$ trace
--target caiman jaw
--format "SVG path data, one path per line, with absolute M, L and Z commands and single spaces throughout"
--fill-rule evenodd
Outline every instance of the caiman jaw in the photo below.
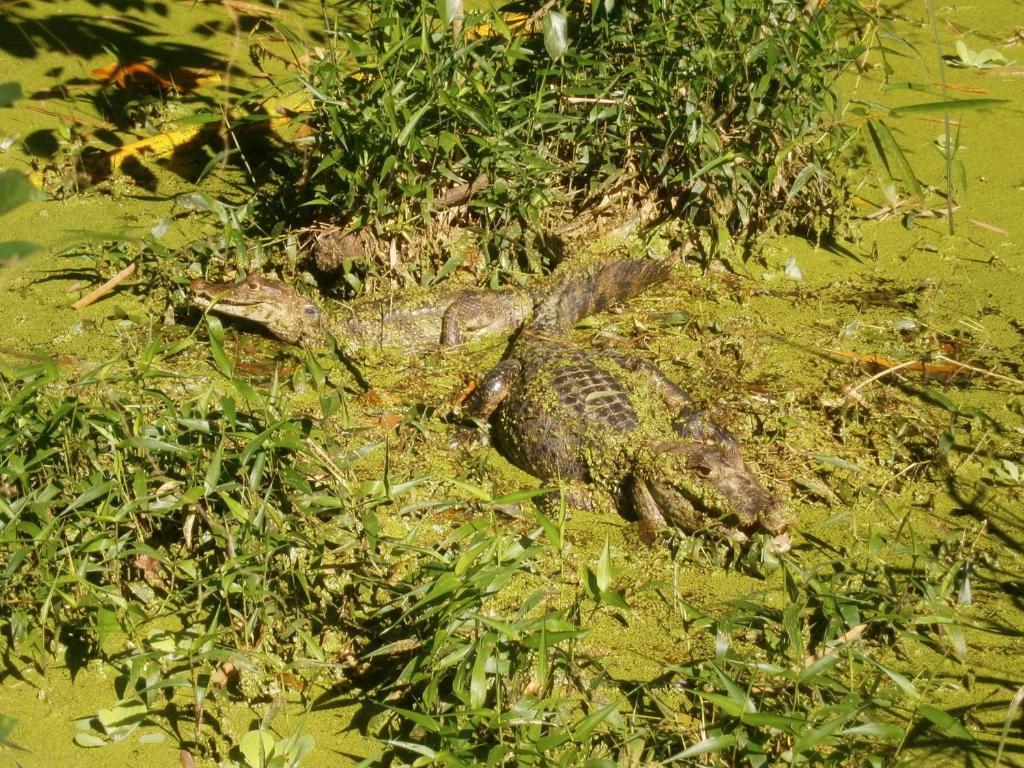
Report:
M 210 310 L 226 316 L 238 318 L 259 324 L 282 341 L 293 344 L 308 342 L 317 343 L 320 337 L 321 311 L 293 288 L 281 282 L 250 273 L 244 280 L 237 284 L 225 283 L 211 283 L 201 280 L 196 280 L 189 284 L 193 302 L 205 310 Z

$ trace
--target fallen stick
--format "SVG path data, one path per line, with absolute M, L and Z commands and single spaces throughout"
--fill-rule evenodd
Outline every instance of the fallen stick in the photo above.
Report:
M 942 362 L 934 363 L 919 361 L 900 362 L 873 354 L 862 354 L 834 349 L 829 352 L 835 356 L 853 360 L 859 363 L 884 369 L 881 374 L 886 374 L 895 370 L 907 370 L 935 376 L 953 376 L 973 374 L 999 380 L 1016 385 L 1024 385 L 1024 381 L 989 370 L 980 368 L 942 355 L 935 356 Z
M 806 669 L 821 659 L 834 653 L 841 647 L 848 644 L 862 635 L 867 628 L 867 624 L 862 623 L 855 626 L 834 640 L 832 646 L 821 648 L 813 654 L 806 657 L 802 668 Z
M 970 368 L 964 364 L 944 358 L 947 362 L 939 364 L 920 361 L 901 362 L 872 354 L 863 354 L 838 350 L 830 350 L 830 354 L 839 357 L 853 360 L 859 363 L 872 366 L 890 371 L 894 369 L 914 371 L 931 375 L 944 376 L 955 376 Z
M 79 310 L 92 304 L 110 293 L 119 285 L 135 273 L 137 264 L 133 263 L 123 269 L 105 283 L 90 292 L 75 302 L 71 305 L 73 309 Z

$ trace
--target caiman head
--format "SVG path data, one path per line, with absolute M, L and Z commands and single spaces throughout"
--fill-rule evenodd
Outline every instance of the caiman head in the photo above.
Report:
M 240 283 L 211 283 L 201 280 L 194 280 L 190 285 L 193 302 L 204 309 L 231 317 L 243 319 L 261 325 L 276 337 L 288 343 L 304 345 L 308 344 L 315 345 L 322 343 L 322 311 L 294 288 L 277 280 L 263 277 L 256 273 L 251 273 Z
M 744 460 L 737 445 L 733 441 L 670 440 L 658 443 L 642 454 L 634 471 L 632 493 L 636 511 L 649 528 L 668 525 L 687 531 L 718 530 L 731 540 L 741 544 L 747 542 L 751 533 L 764 532 L 772 535 L 770 549 L 777 554 L 788 551 L 791 545 L 786 529 L 789 521 L 783 513 L 780 500 L 767 492 Z

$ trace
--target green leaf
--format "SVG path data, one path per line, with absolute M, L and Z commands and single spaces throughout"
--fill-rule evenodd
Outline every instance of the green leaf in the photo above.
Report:
M 403 741 L 401 740 L 390 739 L 385 741 L 386 744 L 400 748 L 422 755 L 432 761 L 437 757 L 437 752 L 429 747 L 425 745 L 414 742 Z M 420 765 L 424 763 L 417 762 L 413 765 Z M 376 765 L 376 762 L 370 764 Z M 432 763 L 426 763 L 427 766 Z
M 613 579 L 613 568 L 609 540 L 606 538 L 597 566 L 594 572 L 598 589 L 603 592 L 609 588 Z
M 944 710 L 938 708 L 928 704 L 920 704 L 917 710 L 917 713 L 937 726 L 947 735 L 968 740 L 974 740 L 974 736 L 955 718 Z
M 442 728 L 439 721 L 423 713 L 394 706 L 388 706 L 387 709 L 400 715 L 414 724 L 433 734 L 440 733 Z
M 778 730 L 784 733 L 795 734 L 806 722 L 803 718 L 791 717 L 768 712 L 744 712 L 741 718 L 742 722 L 750 725 L 759 726 L 767 726 Z
M 811 454 L 811 457 L 823 463 L 827 464 L 858 473 L 863 471 L 861 468 L 839 457 L 820 454 Z
M 140 436 L 130 437 L 127 441 L 128 444 L 141 449 L 162 452 L 181 453 L 186 451 L 185 447 L 154 438 Z
M 441 18 L 444 26 L 449 26 L 454 20 L 460 20 L 464 18 L 463 4 L 462 0 L 437 0 L 437 6 L 438 14 Z
M 34 243 L 23 241 L 5 241 L 0 243 L 0 261 L 25 257 L 41 249 L 40 246 Z
M 486 673 L 487 663 L 494 645 L 494 633 L 487 633 L 478 646 L 471 673 L 470 688 L 470 707 L 474 709 L 481 709 L 486 703 L 488 687 Z
M 691 746 L 667 759 L 665 764 L 713 752 L 718 752 L 730 748 L 735 744 L 736 740 L 735 736 L 731 734 L 723 734 L 706 738 L 701 741 L 691 745 Z
M 542 23 L 544 44 L 547 52 L 552 61 L 556 61 L 562 57 L 568 49 L 567 22 L 565 15 L 557 11 L 551 10 L 545 16 Z
M 45 199 L 45 195 L 33 186 L 25 175 L 17 171 L 10 170 L 0 172 L 0 217 L 26 203 Z
M 82 747 L 91 748 L 107 746 L 108 742 L 104 739 L 94 734 L 80 732 L 75 734 L 73 739 L 75 744 Z
M 629 611 L 630 609 L 629 605 L 620 591 L 616 590 L 602 590 L 600 596 L 601 603 L 620 610 Z
M 216 488 L 220 480 L 221 466 L 224 444 L 222 439 L 217 446 L 207 468 L 204 480 L 204 490 L 207 495 L 212 493 Z
M 908 114 L 938 112 L 989 108 L 1008 103 L 1008 100 L 992 98 L 979 98 L 977 99 L 948 100 L 915 104 L 895 108 L 890 112 L 895 116 L 900 116 Z
M 534 508 L 532 511 L 533 515 L 543 530 L 553 551 L 560 552 L 562 548 L 562 539 L 560 529 L 558 526 L 538 509 Z
M 581 720 L 572 734 L 572 740 L 576 742 L 583 742 L 588 739 L 597 726 L 618 710 L 619 701 L 614 701 L 597 711 L 592 713 Z
M 879 120 L 870 122 L 869 127 L 877 132 L 881 144 L 887 153 L 886 157 L 892 156 L 899 168 L 900 179 L 912 195 L 919 198 L 924 197 L 924 191 L 911 165 L 901 147 L 884 122 Z
M 810 179 L 814 176 L 819 169 L 816 165 L 812 163 L 805 166 L 800 172 L 794 180 L 787 194 L 786 199 L 787 203 L 796 198 Z
M 432 105 L 428 104 L 422 107 L 414 113 L 397 137 L 396 142 L 399 146 L 405 146 L 408 142 L 419 121 Z
M 962 39 L 958 39 L 955 43 L 955 49 L 959 57 L 962 62 L 969 65 L 973 63 L 974 56 L 972 51 L 970 50 Z
M 920 698 L 920 694 L 912 682 L 903 675 L 871 659 L 867 657 L 870 660 L 895 684 L 899 687 L 903 694 L 912 699 L 916 699 Z
M 0 84 L 0 107 L 8 107 L 15 101 L 22 97 L 21 85 L 17 82 L 8 82 Z
M 101 607 L 96 611 L 95 626 L 98 641 L 102 645 L 109 639 L 121 634 L 120 626 L 117 619 L 117 612 L 107 607 Z
M 897 742 L 902 741 L 906 734 L 906 729 L 893 724 L 878 722 L 869 722 L 839 731 L 839 735 L 843 735 L 864 736 Z
M 249 768 L 265 768 L 274 754 L 275 740 L 270 733 L 261 729 L 248 731 L 239 741 L 238 746 Z
M 110 709 L 100 709 L 96 716 L 106 734 L 111 740 L 118 741 L 123 740 L 140 726 L 148 711 L 145 703 L 141 699 L 136 698 L 120 702 Z
M 798 681 L 802 683 L 812 681 L 816 678 L 823 672 L 835 665 L 842 658 L 838 652 L 832 652 L 824 655 L 817 659 L 801 671 L 798 677 Z
M 222 324 L 218 317 L 208 314 L 205 317 L 208 330 L 209 343 L 217 370 L 225 376 L 230 378 L 233 371 L 233 366 L 230 360 L 225 353 L 224 348 L 224 332 Z
M 745 711 L 743 704 L 738 703 L 726 696 L 715 693 L 696 690 L 689 690 L 690 693 L 694 694 L 707 701 L 718 706 L 724 713 L 734 717 L 741 717 Z
M 18 722 L 16 719 L 9 716 L 0 714 L 0 744 L 10 744 L 10 738 Z
M 851 713 L 837 717 L 798 737 L 795 741 L 792 748 L 792 752 L 797 755 L 812 749 L 828 739 L 833 733 L 849 720 L 853 713 Z

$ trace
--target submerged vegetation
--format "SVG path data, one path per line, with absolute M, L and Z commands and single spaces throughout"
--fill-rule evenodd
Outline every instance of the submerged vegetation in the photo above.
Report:
M 337 762 L 330 735 L 343 728 L 367 737 L 347 761 L 394 766 L 907 765 L 926 753 L 1007 765 L 1020 756 L 1018 672 L 986 680 L 975 655 L 988 646 L 1020 655 L 1020 623 L 991 608 L 1009 601 L 1019 617 L 1019 532 L 1021 399 L 962 404 L 933 379 L 956 385 L 967 369 L 948 357 L 981 356 L 980 381 L 1019 387 L 1019 369 L 995 359 L 978 329 L 947 331 L 884 314 L 911 312 L 932 284 L 854 295 L 857 317 L 827 330 L 840 340 L 864 334 L 872 352 L 846 358 L 884 371 L 845 387 L 834 359 L 815 362 L 822 380 L 781 394 L 780 373 L 749 374 L 759 353 L 724 307 L 712 318 L 691 307 L 720 295 L 741 315 L 756 291 L 792 304 L 822 302 L 828 288 L 806 289 L 793 257 L 754 288 L 719 274 L 678 309 L 605 324 L 606 337 L 662 357 L 704 403 L 743 403 L 735 421 L 800 509 L 795 550 L 779 556 L 688 536 L 661 550 L 638 547 L 634 531 L 567 505 L 541 505 L 487 455 L 449 445 L 455 365 L 480 374 L 483 350 L 404 361 L 399 382 L 333 350 L 277 350 L 269 361 L 231 344 L 218 319 L 192 314 L 201 330 L 190 334 L 120 313 L 122 354 L 71 374 L 51 360 L 0 366 L 0 631 L 6 677 L 23 681 L 62 664 L 73 674 L 115 669 L 107 699 L 84 705 L 71 737 L 80 748 L 173 743 L 189 763 L 274 768 Z M 534 6 L 512 12 L 406 0 L 389 0 L 335 15 L 326 3 L 314 45 L 281 22 L 252 37 L 251 58 L 271 83 L 233 103 L 206 172 L 229 159 L 257 190 L 229 205 L 209 188 L 178 197 L 173 217 L 212 219 L 205 236 L 180 248 L 166 244 L 164 220 L 135 240 L 76 248 L 72 263 L 102 275 L 136 273 L 156 317 L 197 272 L 244 271 L 275 262 L 292 274 L 308 241 L 321 270 L 340 272 L 350 291 L 463 276 L 493 286 L 543 269 L 622 218 L 642 225 L 624 247 L 647 251 L 686 238 L 710 260 L 769 232 L 798 230 L 830 241 L 851 224 L 852 180 L 874 172 L 883 196 L 881 214 L 902 213 L 907 227 L 938 209 L 893 121 L 905 115 L 994 106 L 996 98 L 939 99 L 898 108 L 843 97 L 839 85 L 869 62 L 908 49 L 855 0 L 665 0 Z M 134 103 L 144 118 L 192 144 L 209 143 L 221 116 L 202 110 L 175 125 L 172 106 L 151 95 Z M 24 174 L 0 174 L 0 214 L 34 198 Z M 986 72 L 1005 58 L 961 45 L 951 66 Z M 0 714 L 0 748 L 42 750 Z M 103 88 L 128 88 L 145 68 L 121 61 Z M 923 358 L 910 366 L 880 356 L 894 337 Z M 937 146 L 951 175 L 961 144 L 948 130 Z M 125 145 L 106 159 L 130 176 Z M 58 159 L 84 171 L 87 158 L 70 151 Z M 890 385 L 868 404 L 869 384 Z M 188 91 L 166 77 L 159 88 Z

